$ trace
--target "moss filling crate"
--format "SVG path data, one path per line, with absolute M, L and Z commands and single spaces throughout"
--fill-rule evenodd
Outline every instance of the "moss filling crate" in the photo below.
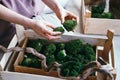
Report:
M 55 77 L 66 78 L 62 76 L 66 76 L 69 77 L 73 76 L 75 77 L 79 75 L 80 73 L 77 72 L 75 70 L 76 69 L 79 71 L 82 71 L 82 67 L 78 64 L 77 63 L 77 61 L 80 62 L 77 60 L 81 59 L 85 58 L 85 57 L 82 57 L 78 59 L 76 57 L 75 59 L 76 55 L 70 52 L 74 51 L 72 52 L 76 53 L 74 52 L 78 53 L 79 52 L 76 52 L 80 50 L 77 50 L 77 47 L 76 50 L 72 50 L 72 48 L 76 46 L 75 45 L 80 46 L 84 44 L 81 41 L 81 40 L 85 42 L 84 45 L 88 46 L 86 49 L 90 49 L 88 50 L 85 51 L 91 52 L 90 51 L 91 49 L 89 47 L 90 45 L 94 46 L 96 47 L 95 50 L 95 55 L 92 51 L 94 51 L 94 50 L 91 51 L 92 53 L 92 54 L 96 56 L 92 58 L 90 58 L 90 61 L 95 61 L 95 58 L 101 57 L 107 62 L 111 62 L 113 67 L 114 67 L 114 51 L 111 52 L 113 53 L 110 53 L 112 56 L 111 60 L 113 61 L 109 61 L 109 57 L 108 55 L 111 49 L 112 50 L 113 50 L 112 37 L 113 35 L 114 34 L 109 31 L 108 32 L 108 39 L 91 38 L 89 37 L 72 36 L 68 36 L 62 37 L 65 39 L 59 42 L 54 42 L 54 44 L 50 42 L 51 43 L 43 42 L 44 45 L 48 45 L 47 47 L 45 46 L 46 47 L 43 46 L 43 51 L 41 45 L 42 44 L 37 44 L 40 47 L 34 47 L 37 45 L 35 44 L 34 45 L 33 47 L 39 52 L 41 51 L 41 53 L 44 52 L 46 57 L 46 59 L 48 55 L 47 63 L 52 62 L 50 61 L 54 61 L 54 59 L 50 60 L 48 59 L 54 58 L 53 56 L 51 57 L 48 53 L 49 50 L 49 53 L 53 53 L 53 52 L 55 48 L 55 46 L 53 45 L 59 46 L 63 46 L 55 49 L 57 50 L 55 51 L 59 51 L 54 54 L 58 53 L 57 54 L 56 57 L 57 57 L 56 61 L 60 63 L 66 63 L 67 65 L 66 64 L 66 69 L 62 69 L 66 71 L 63 73 L 64 74 L 60 74 L 56 71 L 56 69 L 48 73 L 49 72 L 46 72 L 43 68 L 42 70 L 40 65 L 39 67 L 40 63 L 41 65 L 40 60 L 39 60 L 35 62 L 31 65 L 28 64 L 24 66 L 24 62 L 23 64 L 22 62 L 25 58 L 25 56 L 29 56 L 33 58 L 33 55 L 29 55 L 24 52 L 25 51 L 20 52 L 16 61 L 14 65 L 14 71 L 19 72 L 35 74 L 43 75 L 47 76 L 51 76 Z M 26 38 L 22 47 L 24 48 L 27 47 L 25 46 L 32 47 L 30 46 L 34 44 L 31 44 L 31 42 L 29 38 Z M 97 73 L 97 77 L 95 73 L 95 75 L 88 77 L 87 80 L 93 80 L 97 79 L 98 80 L 97 78 L 98 76 L 101 80 L 102 78 L 102 76 L 98 74 Z M 71 68 L 75 67 L 74 65 L 77 65 L 75 69 L 74 68 L 72 72 L 69 71 L 67 67 L 71 67 Z M 64 48 L 64 44 L 65 42 L 66 46 L 72 47 L 70 49 L 71 51 L 68 50 Z M 86 60 L 90 57 L 87 56 L 88 55 L 87 53 L 85 61 L 84 63 L 87 64 L 89 61 Z M 69 55 L 67 53 L 73 54 L 71 55 L 74 56 L 74 57 L 69 57 L 65 55 Z M 68 41 L 76 41 L 74 45 L 73 44 L 74 43 L 67 44 L 68 43 L 70 42 Z M 68 57 L 69 61 L 64 61 L 64 58 L 67 59 L 64 57 Z M 103 48 L 101 51 L 99 48 L 101 45 Z M 34 66 L 36 65 L 34 63 L 39 64 L 38 66 Z M 68 75 L 66 72 L 70 72 L 70 75 L 69 73 Z M 38 39 L 34 41 L 40 40 L 42 39 Z M 31 67 L 25 67 L 29 65 Z M 71 60 L 73 59 L 74 59 L 72 63 Z M 21 62 L 22 63 L 23 66 L 21 66 Z M 70 62 L 71 66 L 69 66 L 69 64 Z M 115 73 L 113 73 L 114 75 L 115 78 Z M 27 61 L 28 62 L 30 59 L 27 60 Z M 75 71 L 76 72 L 75 73 L 71 73 L 74 72 Z M 47 50 L 44 51 L 44 49 L 45 49 Z M 84 51 L 83 52 L 86 50 L 84 48 Z M 49 49 L 52 48 L 52 50 Z M 77 57 L 80 55 L 76 54 L 78 55 Z M 37 59 L 36 56 L 35 59 Z M 46 65 L 51 65 L 49 64 L 48 64 Z M 78 69 L 81 68 L 81 70 Z M 37 42 L 33 42 L 35 43 L 36 43 Z M 91 44 L 89 45 L 87 44 Z M 28 44 L 30 45 L 27 45 Z M 34 68 L 35 67 L 37 68 Z M 64 73 L 66 73 L 66 74 L 65 74 Z

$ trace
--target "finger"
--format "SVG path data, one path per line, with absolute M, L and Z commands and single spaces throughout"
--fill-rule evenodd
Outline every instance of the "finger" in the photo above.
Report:
M 62 15 L 61 19 L 61 23 L 64 23 L 65 19 Z
M 46 28 L 43 30 L 42 31 L 43 34 L 48 34 L 53 36 L 60 35 L 62 33 L 58 31 L 55 32 L 50 30 Z
M 44 33 L 40 35 L 46 39 L 51 40 L 62 38 L 60 37 L 62 36 L 58 35 L 55 36 Z
M 77 22 L 78 24 L 79 20 L 79 17 L 78 16 L 74 16 L 74 18 Z
M 75 19 L 78 23 L 79 20 L 79 17 L 71 13 L 70 16 L 73 18 L 71 19 Z
M 75 16 L 77 17 L 73 16 L 75 17 L 71 16 L 67 16 L 65 19 L 65 21 L 68 20 L 76 20 L 78 24 L 79 20 L 79 17 Z
M 46 39 L 47 39 L 47 38 L 45 34 L 46 33 L 39 33 L 37 34 Z
M 65 22 L 67 20 L 72 20 L 72 17 L 70 16 L 66 16 L 65 18 Z
M 60 35 L 61 35 L 61 32 L 57 31 L 56 32 L 50 31 L 49 30 L 48 34 L 53 36 Z
M 61 36 L 53 36 L 46 34 L 46 39 L 51 40 L 53 40 L 61 38 Z
M 47 22 L 45 23 L 46 25 L 47 26 L 51 28 L 54 29 L 56 27 L 54 25 Z
M 47 32 L 43 31 L 45 32 L 39 33 L 37 33 L 46 39 L 51 40 L 57 39 L 62 37 L 59 35 L 62 33 L 60 32 L 49 32 L 51 33 Z

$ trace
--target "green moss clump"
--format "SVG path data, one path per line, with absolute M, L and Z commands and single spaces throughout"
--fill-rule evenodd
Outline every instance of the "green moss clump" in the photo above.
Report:
M 56 50 L 56 45 L 52 43 L 44 46 L 42 51 L 44 51 L 42 53 L 46 56 L 53 54 Z
M 90 62 L 91 61 L 95 61 L 96 59 L 96 54 L 92 46 L 88 44 L 84 44 L 80 52 L 79 51 L 79 55 L 78 55 L 80 60 L 82 60 L 84 64 L 86 64 Z M 80 55 L 82 56 L 79 56 Z
M 77 22 L 76 20 L 66 20 L 63 24 L 64 28 L 68 31 L 72 31 L 76 28 Z
M 92 13 L 97 13 L 102 14 L 103 12 L 105 7 L 103 5 L 100 5 L 96 6 L 92 6 L 92 10 L 91 8 Z
M 79 75 L 80 68 L 82 67 L 81 63 L 73 61 L 66 61 L 68 62 L 64 62 L 61 67 L 61 75 L 64 76 L 71 77 L 69 76 L 74 76 L 75 77 Z
M 57 59 L 59 60 L 63 60 L 66 55 L 67 55 L 65 50 L 60 50 L 57 54 Z
M 61 42 L 62 43 L 57 43 L 56 46 L 56 50 L 57 52 L 61 50 L 65 49 L 65 44 Z
M 32 40 L 28 42 L 27 46 L 30 47 L 34 48 L 36 51 L 40 52 L 43 45 L 42 44 L 39 39 L 35 40 Z
M 66 31 L 62 28 L 64 27 L 59 26 L 59 27 L 54 28 L 53 31 L 61 31 L 59 32 L 64 33 Z
M 55 62 L 55 58 L 54 54 L 50 54 L 46 56 L 46 60 L 48 61 L 46 61 L 48 66 L 52 63 Z
M 66 43 L 65 46 L 66 53 L 70 55 L 73 54 L 74 55 L 78 53 L 80 51 L 83 44 L 83 42 L 79 39 L 74 39 L 76 40 L 72 40 Z
M 48 66 L 53 62 L 55 61 L 55 57 L 54 54 L 56 50 L 56 45 L 52 43 L 46 45 L 44 45 L 42 49 L 42 50 L 41 54 L 42 53 L 46 56 L 46 60 L 48 61 L 46 61 Z
M 35 68 L 41 68 L 41 60 L 37 58 L 33 57 L 26 57 L 28 58 L 24 58 L 21 64 L 23 66 Z
M 97 5 L 99 6 L 92 6 L 92 13 L 91 17 L 96 18 L 101 18 L 114 19 L 114 17 L 112 13 L 110 12 L 104 12 L 104 8 L 106 8 L 102 5 Z
M 112 13 L 108 12 L 105 12 L 101 14 L 101 17 L 104 18 L 113 19 L 114 17 Z

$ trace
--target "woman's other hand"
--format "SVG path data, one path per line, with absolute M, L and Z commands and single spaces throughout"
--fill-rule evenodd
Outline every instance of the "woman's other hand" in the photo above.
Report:
M 50 30 L 55 28 L 54 25 L 51 24 L 47 22 L 43 21 L 35 21 L 37 20 L 33 21 L 33 25 L 31 25 L 31 28 L 39 35 L 40 35 L 45 38 L 49 40 L 57 39 L 61 37 L 60 36 L 61 32 L 53 32 L 53 30 Z
M 66 10 L 59 4 L 57 0 L 42 0 L 43 2 L 55 12 L 57 16 L 61 21 L 62 24 L 64 21 L 69 19 L 69 20 L 73 19 L 78 21 L 76 22 L 79 22 L 79 17 L 77 16 L 71 12 Z
M 69 20 L 77 20 L 75 21 L 79 22 L 79 17 L 74 14 L 71 12 L 67 10 L 63 9 L 61 9 L 57 14 L 56 12 L 57 17 L 61 20 L 61 23 L 64 23 L 64 21 Z

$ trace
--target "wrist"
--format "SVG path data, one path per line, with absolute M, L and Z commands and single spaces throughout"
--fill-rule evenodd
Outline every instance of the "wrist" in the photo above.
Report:
M 56 14 L 56 15 L 60 14 L 59 15 L 63 12 L 64 9 L 62 7 L 58 7 L 60 8 L 54 10 L 54 11 Z
M 25 22 L 24 27 L 28 28 L 33 29 L 35 25 L 35 21 L 32 19 L 26 18 L 28 19 L 24 19 L 24 24 Z

